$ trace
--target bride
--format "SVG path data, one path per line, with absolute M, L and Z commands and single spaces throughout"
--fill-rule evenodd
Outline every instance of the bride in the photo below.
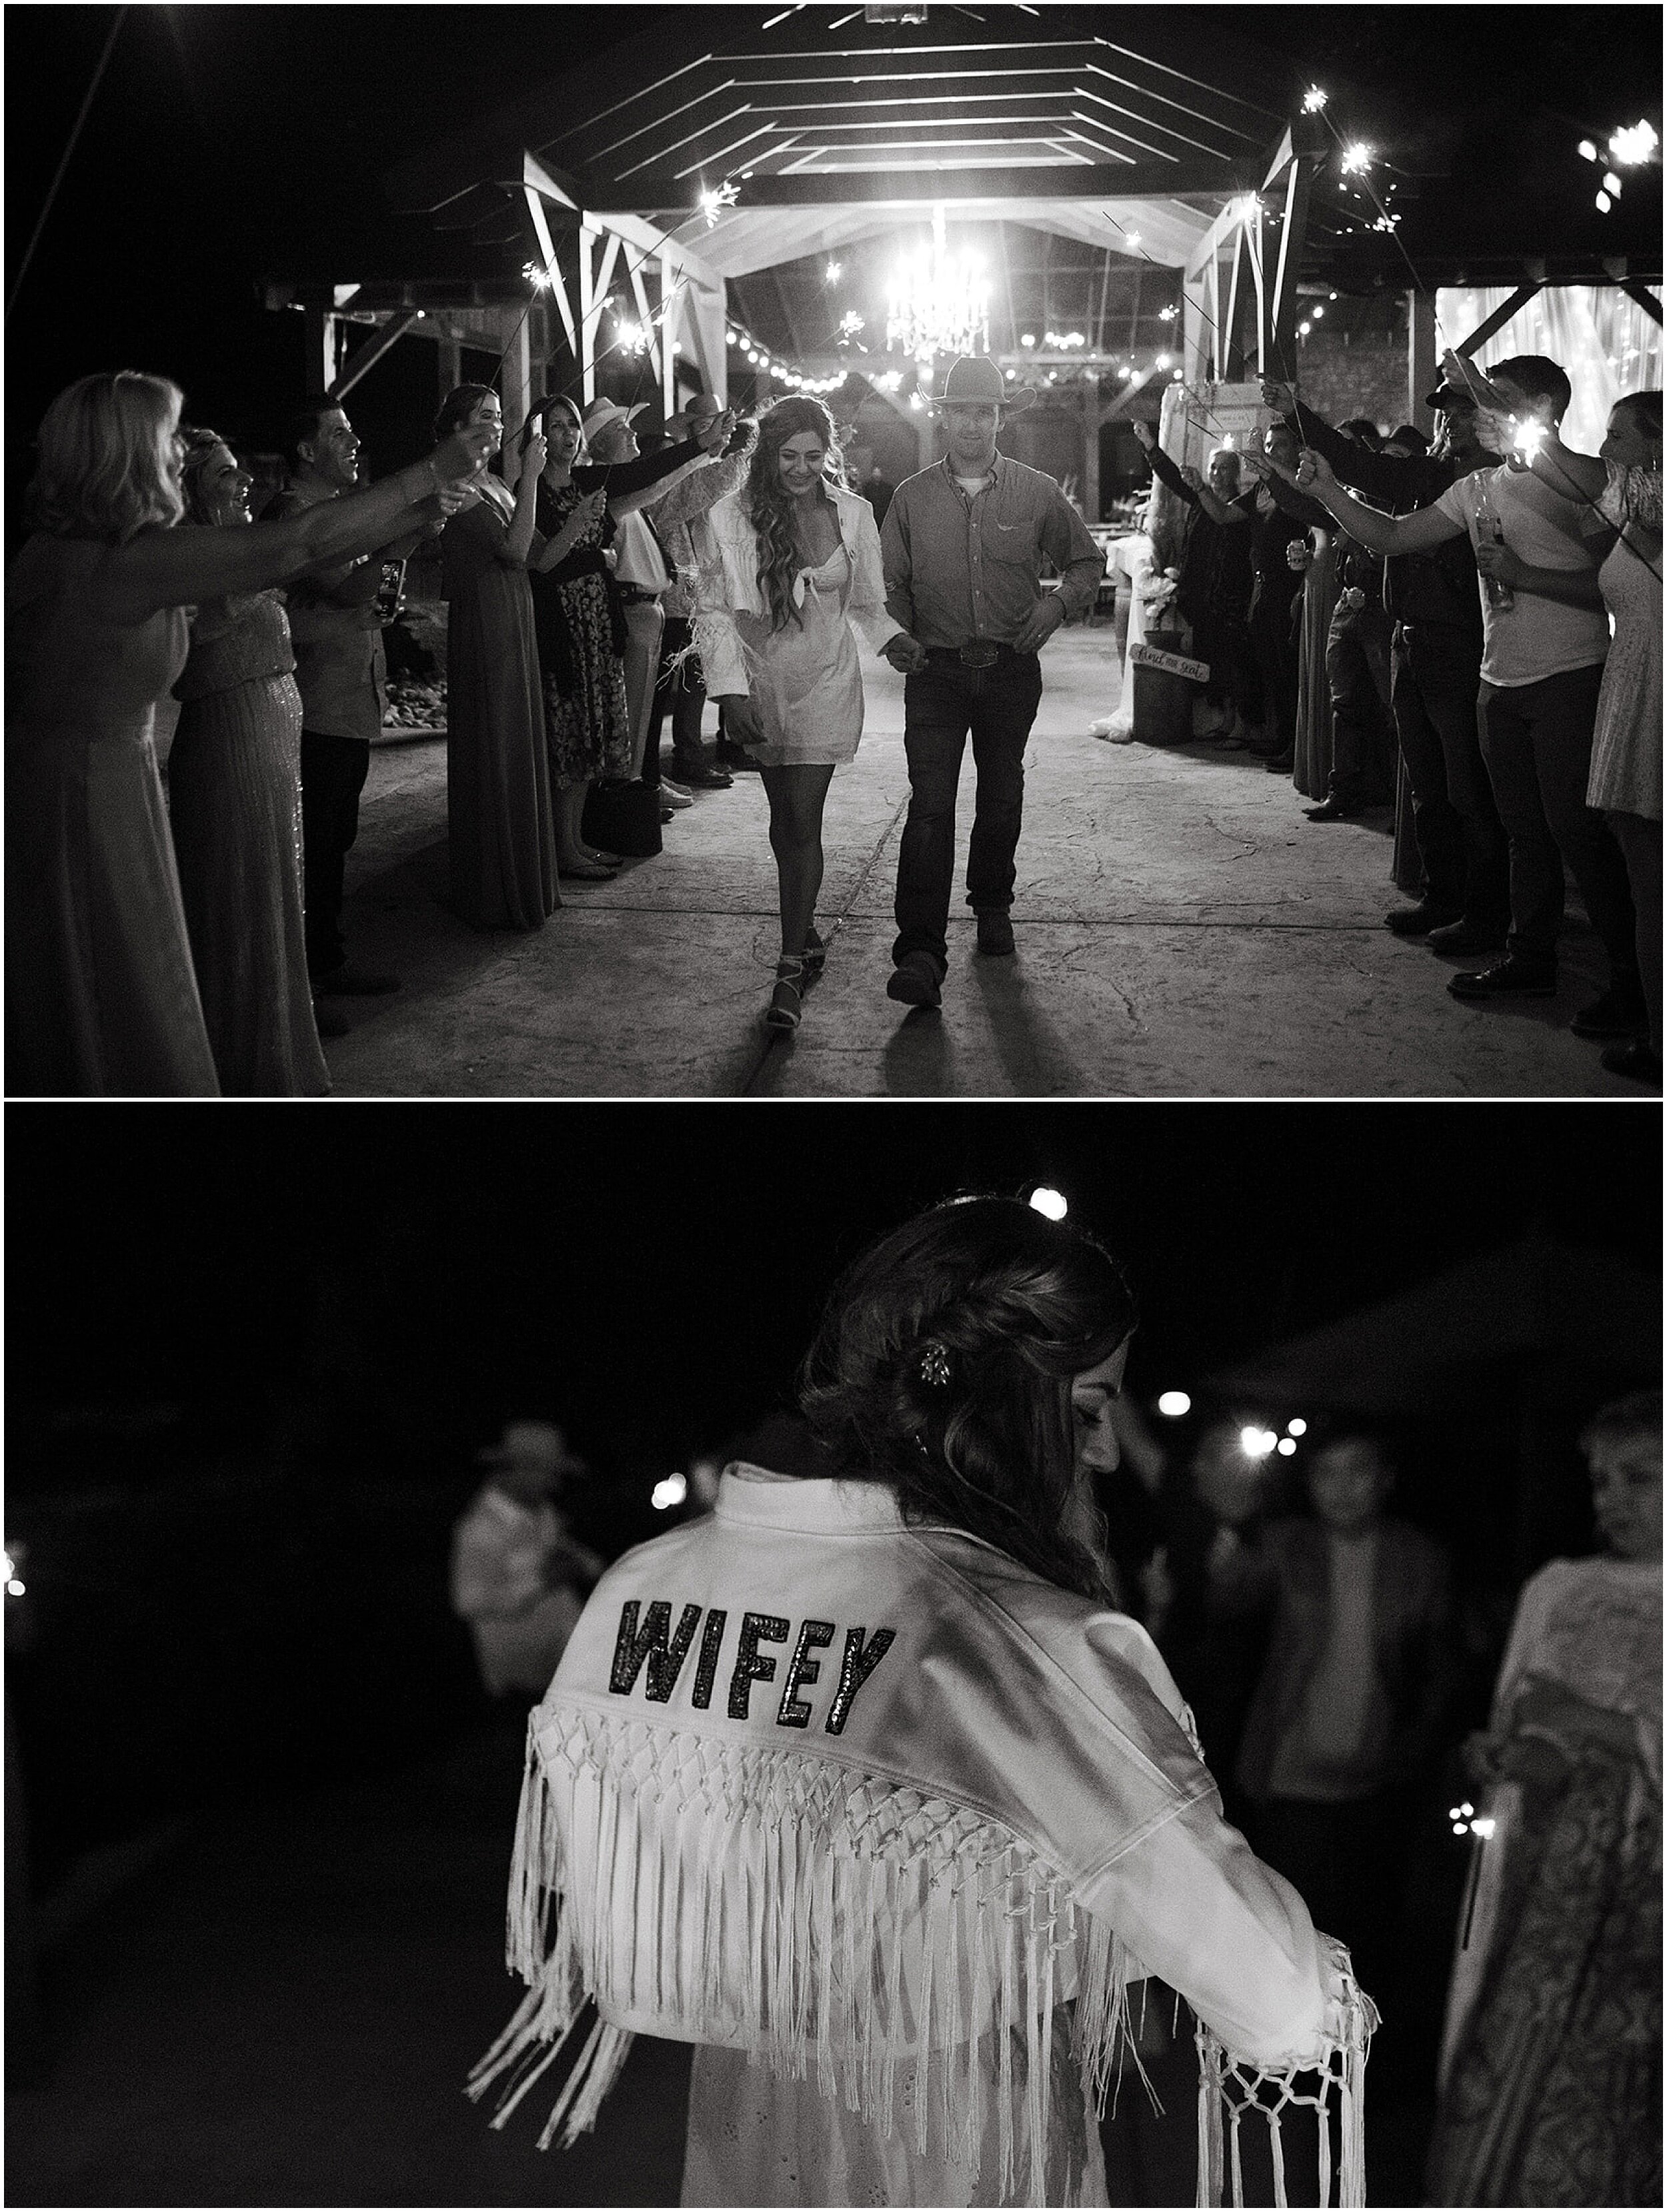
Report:
M 709 696 L 724 699 L 725 732 L 758 762 L 770 809 L 770 839 L 779 872 L 782 950 L 766 1024 L 789 1032 L 799 1026 L 804 990 L 822 967 L 826 951 L 814 927 L 815 904 L 822 878 L 821 814 L 834 768 L 855 757 L 863 725 L 864 696 L 853 625 L 876 653 L 903 628 L 886 612 L 878 534 L 870 502 L 845 488 L 832 416 L 817 399 L 791 397 L 762 416 L 748 480 L 712 509 L 708 526 L 718 556 L 702 571 L 698 587 L 695 633 Z

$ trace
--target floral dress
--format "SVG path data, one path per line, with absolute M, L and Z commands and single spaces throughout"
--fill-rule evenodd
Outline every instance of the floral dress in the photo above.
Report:
M 558 657 L 544 649 L 543 678 L 546 733 L 553 783 L 561 789 L 587 780 L 629 777 L 633 757 L 622 659 L 616 648 L 609 579 L 600 556 L 615 534 L 614 518 L 606 513 L 585 532 L 559 569 L 533 580 L 536 603 L 542 593 L 555 593 L 567 634 L 567 667 L 553 664 Z M 583 495 L 576 482 L 556 489 L 541 483 L 538 496 L 538 527 L 547 541 L 559 533 Z M 550 628 L 541 623 L 541 648 L 545 647 Z

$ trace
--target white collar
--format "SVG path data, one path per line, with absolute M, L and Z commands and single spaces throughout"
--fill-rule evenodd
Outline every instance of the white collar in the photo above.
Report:
M 901 1530 L 905 1525 L 894 1492 L 885 1483 L 787 1477 L 751 1463 L 734 1462 L 722 1472 L 715 1513 L 719 1522 L 787 1531 L 828 1534 Z

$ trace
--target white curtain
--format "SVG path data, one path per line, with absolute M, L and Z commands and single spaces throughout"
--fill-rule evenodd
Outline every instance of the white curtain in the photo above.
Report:
M 1573 397 L 1562 427 L 1562 440 L 1570 449 L 1595 454 L 1603 438 L 1609 410 L 1617 398 L 1630 392 L 1662 388 L 1662 329 L 1619 285 L 1598 287 L 1555 286 L 1543 289 L 1481 348 L 1482 367 L 1514 355 L 1537 354 L 1555 360 L 1569 376 Z M 1472 288 L 1440 289 L 1436 296 L 1439 344 L 1455 346 L 1510 296 L 1506 289 Z M 1661 289 L 1647 288 L 1659 303 Z

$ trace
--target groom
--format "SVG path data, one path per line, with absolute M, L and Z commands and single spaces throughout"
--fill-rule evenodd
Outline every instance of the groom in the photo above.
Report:
M 1010 908 L 1022 805 L 1024 747 L 1042 694 L 1039 650 L 1055 630 L 1091 608 L 1105 564 L 1083 522 L 1052 478 L 996 452 L 1002 420 L 1034 403 L 1034 392 L 1006 392 L 1000 368 L 985 356 L 953 361 L 936 405 L 947 430 L 944 459 L 906 479 L 894 493 L 881 533 L 888 610 L 906 632 L 888 641 L 885 655 L 906 678 L 905 740 L 912 795 L 900 850 L 894 966 L 887 995 L 908 1006 L 937 1007 L 947 965 L 947 920 L 954 877 L 955 793 L 968 732 L 972 738 L 977 780 L 966 896 L 978 916 L 978 950 L 996 956 L 1014 951 Z M 1051 559 L 1061 579 L 1056 591 L 1040 590 L 1042 557 Z

